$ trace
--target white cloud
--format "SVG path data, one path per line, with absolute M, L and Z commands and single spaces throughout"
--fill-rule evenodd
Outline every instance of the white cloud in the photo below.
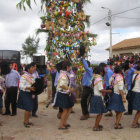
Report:
M 0 49 L 12 49 L 21 50 L 21 46 L 22 44 L 29 35 L 35 35 L 35 29 L 39 28 L 41 23 L 40 19 L 41 13 L 39 13 L 40 5 L 37 6 L 33 5 L 33 10 L 29 10 L 28 7 L 26 12 L 22 11 L 16 9 L 16 4 L 20 1 L 18 0 L 9 0 L 3 1 L 5 0 L 1 1 L 0 2 Z M 108 58 L 108 53 L 105 49 L 110 46 L 109 45 L 109 28 L 104 24 L 109 20 L 106 18 L 100 22 L 93 24 L 97 21 L 105 17 L 107 17 L 108 13 L 108 10 L 102 9 L 101 8 L 102 6 L 110 8 L 112 10 L 112 14 L 118 13 L 129 9 L 137 7 L 140 5 L 140 1 L 138 0 L 91 0 L 91 3 L 87 4 L 85 4 L 84 9 L 85 13 L 91 16 L 90 21 L 91 19 L 91 25 L 89 29 L 88 29 L 90 32 L 98 34 L 97 41 L 97 46 L 93 46 L 91 51 L 92 55 L 89 59 L 93 61 L 103 61 Z M 117 43 L 125 39 L 129 38 L 140 37 L 140 33 L 137 31 L 140 31 L 140 19 L 128 19 L 122 18 L 114 17 L 112 18 L 113 32 L 118 32 L 121 34 L 113 34 L 112 36 L 112 40 L 113 44 Z M 139 18 L 140 8 L 118 15 L 116 15 L 120 17 Z M 45 34 L 41 34 L 40 36 L 39 34 L 40 40 L 40 44 L 39 53 L 40 53 L 44 54 L 44 50 L 46 42 L 46 36 Z

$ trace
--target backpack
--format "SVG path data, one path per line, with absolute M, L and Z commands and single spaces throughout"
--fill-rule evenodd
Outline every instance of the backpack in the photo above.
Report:
M 41 94 L 44 90 L 44 78 L 42 77 L 40 78 L 36 78 L 35 83 L 31 86 L 35 88 L 35 91 L 30 92 L 34 95 L 38 95 Z

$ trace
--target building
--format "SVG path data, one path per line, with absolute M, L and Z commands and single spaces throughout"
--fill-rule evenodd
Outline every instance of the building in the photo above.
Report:
M 121 56 L 130 56 L 134 54 L 140 54 L 140 38 L 134 38 L 130 39 L 127 39 L 120 42 L 112 46 L 112 56 L 115 56 L 113 55 L 118 56 L 116 55 Z M 111 49 L 109 48 L 105 49 L 108 51 Z

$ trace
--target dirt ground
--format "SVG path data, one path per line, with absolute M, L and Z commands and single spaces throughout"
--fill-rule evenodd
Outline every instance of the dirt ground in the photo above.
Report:
M 59 120 L 56 118 L 57 110 L 53 109 L 50 104 L 49 108 L 46 108 L 46 103 L 47 95 L 48 94 L 44 93 L 39 96 L 39 103 L 38 118 L 31 118 L 31 120 L 34 124 L 35 125 L 30 128 L 25 128 L 23 125 L 23 119 L 24 111 L 18 109 L 18 113 L 17 116 L 0 116 L 0 120 L 4 126 L 0 126 L 0 140 L 140 140 L 140 128 L 130 128 L 132 120 L 134 117 L 134 115 L 130 116 L 123 116 L 122 120 L 121 122 L 124 127 L 124 129 L 120 130 L 115 130 L 113 127 L 114 122 L 115 118 L 115 113 L 113 117 L 103 117 L 101 123 L 104 127 L 103 131 L 98 132 L 92 131 L 92 128 L 94 124 L 95 120 L 95 116 L 93 114 L 89 119 L 84 121 L 80 121 L 79 119 L 81 115 L 81 108 L 79 103 L 75 104 L 74 109 L 75 113 L 71 115 L 68 122 L 71 124 L 71 128 L 67 130 L 58 130 L 58 128 Z

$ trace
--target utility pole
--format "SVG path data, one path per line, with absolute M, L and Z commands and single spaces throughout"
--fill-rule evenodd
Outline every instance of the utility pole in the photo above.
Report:
M 112 12 L 109 8 L 103 7 L 100 8 L 110 10 L 108 12 L 108 16 L 109 24 L 107 21 L 106 25 L 109 26 L 110 26 L 110 46 L 109 57 L 112 58 Z
M 112 12 L 109 8 L 108 17 L 109 15 L 110 27 L 110 52 L 109 55 L 111 59 L 112 57 Z

